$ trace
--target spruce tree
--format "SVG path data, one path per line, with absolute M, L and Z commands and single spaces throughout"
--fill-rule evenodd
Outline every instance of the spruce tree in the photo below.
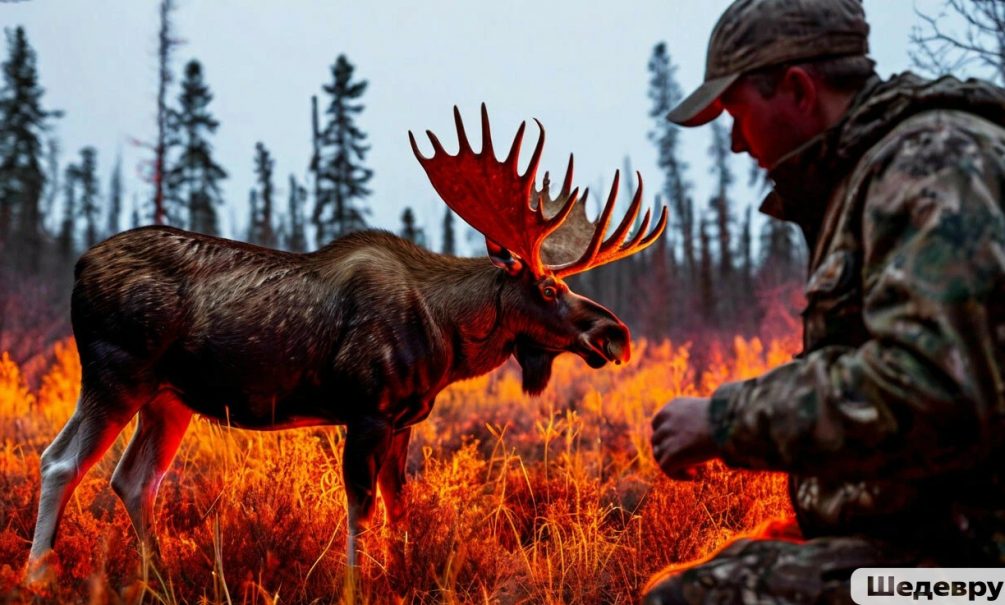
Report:
M 249 199 L 248 203 L 249 209 L 249 217 L 247 233 L 245 239 L 250 243 L 257 244 L 257 227 L 256 223 L 259 213 L 258 190 L 252 187 L 249 191 Z
M 18 26 L 13 32 L 7 29 L 8 57 L 2 65 L 2 82 L 0 86 L 0 246 L 6 249 L 3 258 L 13 260 L 23 268 L 36 271 L 41 253 L 42 233 L 41 198 L 45 183 L 45 177 L 41 164 L 43 133 L 48 130 L 50 118 L 58 117 L 61 113 L 43 109 L 41 101 L 44 91 L 39 85 L 35 53 L 29 44 L 24 29 Z
M 170 162 L 165 174 L 165 211 L 169 223 L 184 224 L 182 216 L 187 212 L 188 219 L 187 224 L 191 230 L 212 235 L 219 233 L 216 207 L 222 203 L 219 181 L 227 177 L 227 173 L 214 161 L 209 136 L 215 132 L 219 125 L 207 108 L 213 97 L 203 78 L 202 68 L 198 61 L 192 60 L 186 66 L 177 110 L 171 110 L 168 148 L 177 151 L 169 156 Z
M 730 134 L 724 125 L 718 120 L 712 123 L 713 140 L 708 152 L 713 160 L 711 171 L 716 178 L 717 185 L 716 192 L 711 201 L 712 206 L 715 212 L 717 227 L 719 262 L 719 278 L 727 283 L 732 277 L 734 265 L 732 246 L 730 202 L 728 196 L 728 189 L 735 179 L 729 164 L 730 152 Z
M 276 247 L 276 242 L 273 214 L 273 187 L 272 178 L 274 166 L 274 161 L 262 142 L 257 142 L 255 152 L 255 171 L 258 184 L 258 203 L 253 211 L 250 242 L 267 247 Z
M 710 236 L 708 232 L 708 221 L 703 214 L 699 220 L 699 266 L 698 283 L 700 299 L 700 314 L 707 321 L 714 320 L 716 316 L 716 306 L 713 271 L 713 263 Z
M 90 247 L 97 243 L 99 235 L 99 225 L 100 207 L 98 199 L 99 193 L 96 150 L 92 147 L 86 147 L 81 150 L 80 163 L 77 170 L 77 179 L 80 189 L 80 197 L 77 212 L 84 222 L 84 237 L 85 249 Z
M 371 193 L 366 185 L 374 173 L 362 163 L 370 147 L 365 144 L 367 136 L 356 124 L 356 117 L 365 109 L 360 100 L 368 85 L 366 80 L 353 81 L 354 67 L 344 55 L 339 55 L 331 69 L 332 81 L 322 89 L 331 97 L 326 113 L 329 122 L 320 134 L 318 164 L 317 195 L 313 216 L 318 246 L 333 239 L 366 226 L 365 216 L 369 211 L 359 204 Z
M 658 154 L 657 164 L 664 171 L 663 196 L 667 201 L 682 245 L 684 269 L 689 278 L 693 280 L 695 273 L 694 224 L 693 203 L 689 195 L 690 186 L 684 175 L 687 165 L 679 156 L 679 128 L 665 119 L 666 115 L 682 98 L 681 89 L 676 80 L 676 67 L 672 62 L 664 42 L 656 44 L 648 64 L 650 75 L 649 94 L 652 104 L 649 115 L 654 119 L 654 128 L 649 133 L 649 138 L 656 145 Z
M 76 220 L 78 212 L 76 198 L 79 174 L 79 168 L 72 164 L 66 167 L 64 178 L 64 196 L 63 217 L 59 231 L 58 244 L 60 254 L 65 262 L 70 263 L 75 255 Z
M 453 213 L 449 208 L 446 208 L 442 225 L 442 241 L 441 252 L 446 255 L 456 255 L 456 250 L 455 233 L 453 223 L 454 222 Z
M 748 293 L 752 292 L 753 288 L 753 281 L 754 265 L 752 245 L 752 227 L 751 222 L 752 206 L 747 206 L 741 231 L 739 244 L 741 277 L 740 284 L 740 291 Z
M 133 202 L 131 216 L 131 228 L 139 228 L 142 224 L 139 207 L 140 205 L 135 193 L 133 197 Z
M 59 158 L 61 149 L 58 140 L 52 136 L 47 142 L 46 165 L 46 179 L 44 199 L 41 222 L 45 233 L 55 219 L 53 214 L 61 188 L 61 180 Z
M 303 252 L 307 250 L 303 210 L 307 195 L 307 189 L 299 184 L 292 173 L 289 178 L 289 192 L 287 227 L 285 241 L 285 248 L 292 252 Z
M 646 334 L 652 338 L 662 338 L 668 336 L 672 327 L 674 304 L 671 287 L 673 259 L 674 252 L 665 234 L 648 250 L 643 253 L 645 265 L 635 278 L 639 288 L 634 288 L 629 284 L 624 284 L 625 298 L 636 304 L 627 304 L 624 308 L 638 307 Z M 661 207 L 661 197 L 656 195 L 656 207 Z
M 755 330 L 759 321 L 760 313 L 760 304 L 749 304 L 750 296 L 756 292 L 756 288 L 754 276 L 755 268 L 755 260 L 753 254 L 752 215 L 753 207 L 747 204 L 740 230 L 737 250 L 738 260 L 737 271 L 734 275 L 731 294 L 727 297 L 734 301 L 731 307 L 737 331 L 750 334 Z M 739 301 L 749 301 L 743 304 Z
M 802 257 L 798 236 L 794 226 L 789 223 L 772 218 L 768 218 L 763 228 L 761 239 L 762 258 L 760 276 L 761 280 L 765 286 L 770 287 L 798 279 Z
M 406 206 L 401 216 L 402 226 L 399 234 L 405 239 L 420 246 L 425 246 L 425 236 L 422 228 L 417 226 L 415 216 L 412 208 Z
M 106 236 L 112 236 L 120 231 L 121 217 L 123 202 L 122 170 L 121 161 L 121 155 L 116 160 L 116 161 L 109 184 L 107 226 Z

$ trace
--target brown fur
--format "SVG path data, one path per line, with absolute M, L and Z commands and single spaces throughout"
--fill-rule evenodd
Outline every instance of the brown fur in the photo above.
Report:
M 55 524 L 73 482 L 56 473 L 70 453 L 92 464 L 125 420 L 159 400 L 160 417 L 184 417 L 172 431 L 144 431 L 176 448 L 192 411 L 239 427 L 263 429 L 322 424 L 347 424 L 345 472 L 352 535 L 368 523 L 378 477 L 393 518 L 402 513 L 400 495 L 410 426 L 428 416 L 437 394 L 452 382 L 491 371 L 514 352 L 525 371 L 524 389 L 535 394 L 546 386 L 555 354 L 573 350 L 597 368 L 606 361 L 628 359 L 629 331 L 607 309 L 569 292 L 561 282 L 548 277 L 561 293 L 555 301 L 543 298 L 541 280 L 526 272 L 512 277 L 485 258 L 467 259 L 434 254 L 386 232 L 370 231 L 348 235 L 311 254 L 293 254 L 164 227 L 147 227 L 123 233 L 94 246 L 77 262 L 72 300 L 72 321 L 83 369 L 82 392 L 77 413 L 43 457 L 43 495 L 39 520 L 57 506 Z M 148 470 L 137 452 L 136 459 L 121 463 L 114 482 L 142 537 L 150 496 L 141 494 L 131 508 L 132 484 L 164 470 Z M 106 437 L 85 453 L 73 452 L 75 431 L 82 424 Z M 32 557 L 51 547 L 55 531 L 37 530 Z M 156 442 L 147 446 L 169 462 L 174 450 L 164 454 Z

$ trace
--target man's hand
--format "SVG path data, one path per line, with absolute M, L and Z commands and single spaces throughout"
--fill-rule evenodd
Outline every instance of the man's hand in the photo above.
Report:
M 710 398 L 681 397 L 673 400 L 664 406 L 652 420 L 653 431 L 652 442 L 653 454 L 664 473 L 677 480 L 685 480 L 694 478 L 694 466 L 716 457 L 716 447 L 712 438 L 708 420 Z

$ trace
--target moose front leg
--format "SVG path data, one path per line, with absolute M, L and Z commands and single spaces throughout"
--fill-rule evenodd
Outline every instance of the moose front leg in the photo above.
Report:
M 348 524 L 347 557 L 349 567 L 357 566 L 357 540 L 360 534 L 368 528 L 374 510 L 377 481 L 381 468 L 389 453 L 393 435 L 393 429 L 387 422 L 370 420 L 348 426 L 343 455 L 343 473 L 348 505 Z

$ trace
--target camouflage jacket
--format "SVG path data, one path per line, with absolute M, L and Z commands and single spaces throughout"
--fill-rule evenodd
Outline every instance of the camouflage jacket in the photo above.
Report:
M 724 461 L 735 466 L 790 471 L 792 501 L 806 537 L 860 533 L 917 545 L 948 561 L 995 561 L 1005 564 L 1005 375 L 1005 91 L 975 80 L 963 82 L 947 77 L 931 83 L 906 73 L 884 83 L 876 79 L 860 93 L 839 124 L 786 157 L 771 174 L 775 186 L 761 210 L 801 225 L 811 253 L 804 317 L 804 351 L 797 359 L 755 379 L 723 386 L 713 394 L 709 417 Z

